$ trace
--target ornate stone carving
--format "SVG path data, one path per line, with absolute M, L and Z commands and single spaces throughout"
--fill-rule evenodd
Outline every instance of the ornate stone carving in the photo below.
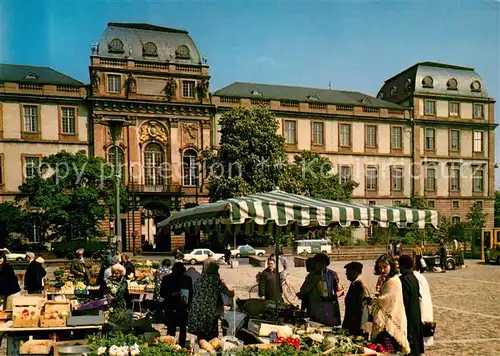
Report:
M 204 78 L 198 82 L 197 88 L 198 98 L 202 103 L 204 99 L 205 99 L 208 93 L 209 86 L 209 82 L 207 78 Z
M 136 94 L 137 90 L 136 80 L 134 75 L 131 73 L 129 73 L 126 80 L 126 93 L 127 97 L 131 94 Z
M 211 127 L 211 123 L 208 121 L 204 122 L 202 124 L 203 129 L 210 129 Z
M 160 124 L 154 121 L 150 121 L 142 126 L 141 129 L 139 139 L 141 143 L 143 143 L 153 139 L 161 142 L 165 144 L 168 140 L 168 137 L 165 128 Z
M 182 126 L 182 142 L 184 145 L 188 144 L 192 144 L 196 145 L 198 140 L 199 132 L 199 125 L 194 123 L 183 123 Z
M 92 55 L 98 55 L 99 53 L 99 44 L 97 43 L 92 43 L 91 48 Z
M 94 69 L 92 72 L 91 78 L 92 86 L 93 93 L 97 93 L 99 92 L 100 82 L 100 72 Z
M 171 77 L 167 79 L 166 84 L 164 89 L 165 95 L 166 96 L 168 101 L 176 97 L 177 85 L 176 81 L 172 78 Z

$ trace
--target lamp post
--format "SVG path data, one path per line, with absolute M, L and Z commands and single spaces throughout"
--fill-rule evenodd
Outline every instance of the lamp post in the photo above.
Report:
M 121 238 L 122 234 L 121 230 L 120 207 L 120 194 L 121 174 L 121 170 L 119 167 L 119 156 L 118 141 L 121 135 L 122 130 L 126 120 L 123 118 L 108 118 L 102 121 L 109 127 L 111 137 L 113 142 L 115 153 L 115 165 L 114 169 L 115 179 L 115 230 L 116 248 L 118 252 L 122 252 L 122 243 Z

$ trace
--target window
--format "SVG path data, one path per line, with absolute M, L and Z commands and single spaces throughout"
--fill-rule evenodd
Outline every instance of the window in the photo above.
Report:
M 458 200 L 453 200 L 452 203 L 452 208 L 455 209 L 459 209 L 460 205 L 460 201 Z
M 427 128 L 425 130 L 425 149 L 428 150 L 435 150 L 435 129 Z
M 483 201 L 476 201 L 475 204 L 476 205 L 480 208 L 482 209 L 483 207 Z
M 482 104 L 474 104 L 474 108 L 473 112 L 475 120 L 476 119 L 483 119 L 484 117 L 484 105 Z
M 403 168 L 401 167 L 393 167 L 392 172 L 392 178 L 391 187 L 393 191 L 401 191 L 403 188 Z
M 182 92 L 183 97 L 188 98 L 194 98 L 195 96 L 195 82 L 193 81 L 183 81 L 182 84 Z
M 378 188 L 378 168 L 376 167 L 367 167 L 366 174 L 366 189 L 369 190 L 377 190 Z
M 427 115 L 432 115 L 432 116 L 436 115 L 436 102 L 433 100 L 425 100 L 424 103 L 425 107 L 424 108 L 424 114 Z
M 351 145 L 351 125 L 349 124 L 340 124 L 340 146 L 346 147 L 350 147 Z
M 108 163 L 111 167 L 114 174 L 116 171 L 116 153 L 118 150 L 118 166 L 119 170 L 120 178 L 122 182 L 125 182 L 125 166 L 124 153 L 123 149 L 117 146 L 114 146 L 108 149 Z
M 313 122 L 312 126 L 313 128 L 313 144 L 316 145 L 320 145 L 320 146 L 324 145 L 324 126 L 323 122 Z
M 453 216 L 452 219 L 452 224 L 454 224 L 455 225 L 460 223 L 461 222 L 461 218 L 458 216 Z
M 152 42 L 147 42 L 143 47 L 143 55 L 150 56 L 157 56 L 157 46 Z
M 23 112 L 24 118 L 24 132 L 28 132 L 35 133 L 39 132 L 39 119 L 38 106 L 31 105 L 27 105 L 23 107 L 24 113 Z
M 111 74 L 107 76 L 107 86 L 108 92 L 115 93 L 120 93 L 121 91 L 121 76 L 119 75 L 111 75 Z
M 401 200 L 394 200 L 392 204 L 393 206 L 397 207 L 401 206 Z
M 429 76 L 427 76 L 423 78 L 422 83 L 423 87 L 426 88 L 433 88 L 433 78 Z
M 284 123 L 284 134 L 286 142 L 292 144 L 296 143 L 296 121 L 292 120 L 285 120 Z
M 452 129 L 454 130 L 450 130 L 450 151 L 459 151 L 460 149 L 460 131 L 458 130 Z
M 198 155 L 196 151 L 192 149 L 189 149 L 184 152 L 183 159 L 183 186 L 189 186 L 193 187 L 197 185 L 197 157 Z
M 190 52 L 188 47 L 184 45 L 180 45 L 182 46 L 179 46 L 176 52 L 177 59 L 178 58 L 189 59 L 190 57 Z
M 61 109 L 62 131 L 63 134 L 75 134 L 76 132 L 76 109 L 74 108 L 67 108 L 63 107 Z
M 377 146 L 377 126 L 372 125 L 368 125 L 366 128 L 366 147 L 371 148 L 376 148 Z
M 458 84 L 457 80 L 454 78 L 452 78 L 448 80 L 447 85 L 447 89 L 450 90 L 457 90 Z
M 450 191 L 453 192 L 458 192 L 460 189 L 460 169 L 458 168 L 450 168 Z
M 473 180 L 473 191 L 476 192 L 483 192 L 484 188 L 484 170 L 481 168 L 479 168 L 474 171 Z
M 428 200 L 427 203 L 427 207 L 430 209 L 435 209 L 435 201 L 433 200 Z
M 146 185 L 163 185 L 163 181 L 164 157 L 164 151 L 163 147 L 156 143 L 149 143 L 146 147 L 144 151 L 144 167 L 145 173 L 144 173 Z
M 392 127 L 392 131 L 391 140 L 392 149 L 402 149 L 403 147 L 402 134 L 403 136 L 403 128 L 401 127 Z
M 121 40 L 117 39 L 113 39 L 108 45 L 108 49 L 110 52 L 119 53 L 124 53 L 124 50 L 123 43 Z
M 460 116 L 460 103 L 458 102 L 450 102 L 449 110 L 450 112 L 450 116 L 456 116 L 456 117 Z
M 40 166 L 40 158 L 38 157 L 25 157 L 25 178 L 28 179 L 33 178 L 38 174 L 38 170 Z
M 350 166 L 341 166 L 340 169 L 340 179 L 341 183 L 345 183 L 351 180 L 352 180 L 352 167 Z
M 436 189 L 436 169 L 434 168 L 427 168 L 426 173 L 425 187 L 427 191 L 435 191 Z
M 376 201 L 370 200 L 368 203 L 368 205 L 376 205 Z
M 473 152 L 483 152 L 483 132 L 481 131 L 474 131 L 473 138 Z

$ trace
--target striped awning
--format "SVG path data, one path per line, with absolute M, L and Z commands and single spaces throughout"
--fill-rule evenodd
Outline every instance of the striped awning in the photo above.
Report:
M 378 206 L 373 206 L 314 198 L 277 191 L 219 201 L 175 212 L 168 218 L 159 223 L 158 228 L 168 225 L 175 230 L 205 230 L 220 229 L 243 230 L 250 234 L 255 228 L 262 232 L 272 232 L 277 229 L 288 232 L 302 228 L 326 227 L 334 225 L 345 227 L 353 225 L 369 226 L 374 221 L 385 227 L 392 222 L 402 227 L 415 223 L 424 226 L 428 223 L 437 226 L 437 212 Z

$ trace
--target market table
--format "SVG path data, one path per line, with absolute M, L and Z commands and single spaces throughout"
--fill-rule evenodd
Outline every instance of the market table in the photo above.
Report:
M 102 325 L 79 326 L 65 327 L 49 327 L 47 328 L 35 327 L 17 328 L 6 325 L 0 325 L 0 344 L 4 337 L 7 336 L 7 356 L 19 356 L 19 342 L 27 336 L 26 333 L 29 333 L 31 335 L 35 333 L 39 334 L 44 333 L 53 333 L 63 331 L 69 331 L 100 330 L 102 329 Z

